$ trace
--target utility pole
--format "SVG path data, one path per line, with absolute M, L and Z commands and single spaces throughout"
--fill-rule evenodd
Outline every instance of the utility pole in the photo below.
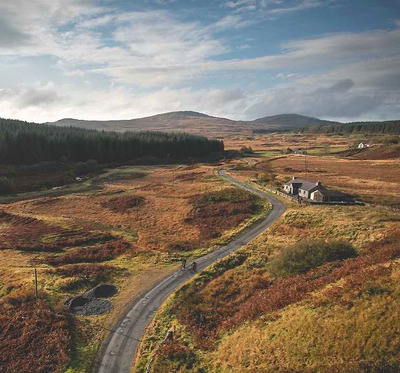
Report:
M 307 155 L 306 153 L 304 154 L 305 158 L 305 179 L 307 180 L 308 164 Z
M 38 298 L 38 285 L 37 274 L 37 270 L 35 267 L 34 271 L 35 281 L 35 289 L 36 301 Z

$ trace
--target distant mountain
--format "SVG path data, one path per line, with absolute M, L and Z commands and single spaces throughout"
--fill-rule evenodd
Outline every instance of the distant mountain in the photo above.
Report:
M 224 118 L 215 117 L 202 113 L 191 111 L 176 111 L 137 119 L 123 120 L 98 121 L 94 120 L 81 120 L 69 118 L 62 119 L 56 122 L 49 123 L 58 126 L 72 126 L 92 129 L 123 132 L 124 131 L 141 131 L 145 130 L 154 131 L 179 131 L 200 134 L 208 136 L 220 137 L 230 135 L 246 134 L 250 135 L 254 132 L 269 132 L 305 127 L 311 125 L 338 124 L 335 122 L 325 121 L 317 118 L 309 117 L 296 114 L 284 114 L 266 117 L 251 121 L 237 121 Z
M 75 126 L 89 129 L 110 130 L 121 132 L 126 131 L 141 131 L 145 130 L 154 131 L 177 131 L 208 135 L 209 136 L 216 136 L 223 135 L 227 133 L 238 133 L 247 132 L 251 133 L 251 128 L 247 128 L 242 122 L 231 120 L 224 118 L 213 117 L 205 114 L 191 111 L 176 111 L 137 119 L 123 120 L 98 121 L 94 120 L 81 120 L 69 118 L 64 119 L 51 123 L 57 126 Z
M 297 114 L 281 114 L 279 115 L 269 116 L 261 118 L 255 120 L 250 122 L 261 125 L 270 125 L 290 127 L 303 127 L 311 125 L 322 125 L 337 124 L 340 122 L 335 122 L 324 120 L 319 119 L 314 117 L 305 116 Z

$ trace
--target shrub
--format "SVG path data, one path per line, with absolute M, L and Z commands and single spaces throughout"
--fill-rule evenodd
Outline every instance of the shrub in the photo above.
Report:
M 64 254 L 56 256 L 49 257 L 46 261 L 47 263 L 53 265 L 60 265 L 80 263 L 85 263 L 102 262 L 111 260 L 119 256 L 129 252 L 134 252 L 131 244 L 121 239 L 122 240 L 117 240 L 108 242 L 103 244 L 91 247 L 82 247 L 69 251 Z
M 113 266 L 94 263 L 88 264 L 75 264 L 69 265 L 55 269 L 53 272 L 67 280 L 60 284 L 60 290 L 69 291 L 91 286 L 92 287 L 112 280 L 114 276 L 122 273 L 121 269 Z
M 250 147 L 243 146 L 240 150 L 241 153 L 246 154 L 254 154 L 254 152 L 252 148 Z
M 391 145 L 398 144 L 400 141 L 400 137 L 398 136 L 393 136 L 395 137 L 391 137 L 385 140 L 384 143 L 386 145 Z
M 136 207 L 140 207 L 144 202 L 144 198 L 139 196 L 122 196 L 118 197 L 115 197 L 108 200 L 102 203 L 102 206 L 107 208 L 112 211 L 116 213 L 123 213 L 127 212 L 132 208 Z
M 293 246 L 282 250 L 279 256 L 271 262 L 270 269 L 273 274 L 280 276 L 294 275 L 307 272 L 312 269 L 320 266 L 324 263 L 338 260 L 342 260 L 356 256 L 357 254 L 353 246 L 345 241 L 331 241 L 327 242 L 322 240 L 305 240 L 297 243 Z
M 229 188 L 221 190 L 197 195 L 191 197 L 190 202 L 193 208 L 184 221 L 198 228 L 203 239 L 213 239 L 221 236 L 222 233 L 237 226 L 256 213 L 260 210 L 261 206 L 257 197 L 248 192 L 232 188 Z
M 75 164 L 75 173 L 77 176 L 81 175 L 85 175 L 95 171 L 97 170 L 99 166 L 97 161 L 92 159 L 89 160 L 85 162 L 79 162 Z
M 0 195 L 4 194 L 8 194 L 13 192 L 15 187 L 13 182 L 6 177 L 0 177 Z
M 46 373 L 51 372 L 58 373 L 65 372 L 65 367 L 69 360 L 71 340 L 73 329 L 73 321 L 64 309 L 53 308 L 43 296 L 36 301 L 31 293 L 18 292 L 2 299 L 0 306 L 0 352 L 1 372 L 6 373 Z

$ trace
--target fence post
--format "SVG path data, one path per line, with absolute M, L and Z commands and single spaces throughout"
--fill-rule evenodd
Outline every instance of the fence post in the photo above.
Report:
M 35 281 L 35 291 L 36 301 L 38 298 L 38 283 L 37 274 L 37 270 L 35 267 L 34 271 Z

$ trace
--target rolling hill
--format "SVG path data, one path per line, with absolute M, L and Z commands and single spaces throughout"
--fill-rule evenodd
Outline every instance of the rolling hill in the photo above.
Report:
M 336 122 L 323 121 L 319 119 L 295 114 L 284 114 L 261 118 L 253 121 L 237 121 L 229 119 L 210 116 L 205 114 L 192 111 L 176 111 L 142 118 L 127 120 L 113 120 L 109 121 L 81 120 L 69 118 L 63 119 L 50 124 L 58 126 L 72 126 L 109 131 L 111 130 L 120 132 L 127 131 L 141 131 L 145 130 L 158 131 L 180 131 L 218 137 L 222 136 L 244 134 L 250 135 L 254 130 L 259 131 L 265 130 L 270 131 L 277 129 L 300 128 L 310 125 L 314 125 L 331 124 Z
M 302 127 L 310 125 L 319 125 L 338 124 L 338 122 L 334 122 L 320 119 L 313 117 L 305 116 L 297 114 L 281 114 L 279 115 L 269 116 L 257 119 L 249 123 L 253 123 L 261 125 L 275 125 L 289 127 Z
M 245 123 L 235 121 L 224 118 L 213 117 L 205 114 L 191 111 L 180 111 L 155 115 L 153 116 L 128 120 L 95 121 L 87 120 L 80 120 L 69 118 L 60 120 L 51 124 L 58 126 L 75 126 L 89 129 L 93 129 L 122 132 L 127 131 L 141 131 L 145 130 L 154 131 L 179 131 L 191 133 L 202 134 L 209 136 L 218 136 L 233 133 L 242 133 L 247 131 L 251 134 L 251 128 L 247 128 Z

